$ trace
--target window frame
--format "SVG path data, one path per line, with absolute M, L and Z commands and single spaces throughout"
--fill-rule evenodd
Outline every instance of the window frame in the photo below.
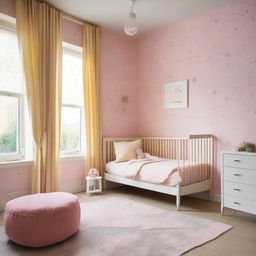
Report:
M 25 155 L 25 107 L 24 102 L 25 92 L 21 93 L 5 90 L 0 90 L 0 95 L 2 96 L 9 97 L 13 97 L 18 99 L 18 111 L 17 138 L 17 151 L 14 153 L 8 153 L 0 155 L 0 162 L 9 161 L 21 160 L 24 159 Z M 0 29 L 5 31 L 5 32 L 15 36 L 18 40 L 17 36 L 16 29 L 16 20 L 10 16 L 6 15 L 0 13 Z M 24 81 L 22 82 L 23 86 L 23 90 L 25 89 L 24 86 Z
M 61 151 L 60 149 L 60 157 L 68 157 L 86 155 L 85 146 L 85 114 L 84 103 L 83 105 L 79 104 L 74 104 L 66 103 L 62 101 L 61 108 L 61 109 L 64 107 L 71 108 L 75 108 L 80 110 L 80 151 Z M 66 53 L 71 54 L 82 58 L 83 48 L 63 41 L 62 44 L 62 54 Z
M 24 139 L 25 135 L 24 130 L 25 117 L 24 112 L 24 94 L 14 92 L 6 91 L 1 91 L 0 89 L 0 96 L 11 97 L 18 99 L 18 113 L 17 111 L 18 116 L 17 121 L 18 119 L 17 130 L 17 140 L 16 144 L 17 146 L 17 150 L 15 153 L 11 153 L 1 154 L 0 157 L 0 161 L 11 161 L 24 159 Z

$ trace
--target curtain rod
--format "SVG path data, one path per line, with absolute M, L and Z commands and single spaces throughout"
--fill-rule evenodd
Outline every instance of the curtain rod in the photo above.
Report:
M 56 9 L 60 11 L 61 17 L 63 17 L 63 18 L 74 22 L 78 24 L 83 25 L 87 24 L 98 27 L 100 26 L 93 23 L 86 21 L 80 18 L 78 18 L 72 15 L 61 10 L 56 8 Z
M 62 18 L 72 21 L 80 25 L 83 25 L 88 24 L 94 26 L 99 27 L 99 26 L 95 24 L 84 20 L 76 17 L 60 10 L 58 9 L 56 9 L 60 11 L 61 15 Z
M 60 11 L 61 13 L 61 17 L 68 20 L 72 21 L 78 24 L 83 25 L 89 22 L 86 22 L 80 19 L 73 16 L 62 11 Z
M 49 3 L 45 2 L 45 0 L 35 0 L 37 1 L 41 3 L 42 3 L 46 4 L 55 9 L 59 11 L 61 15 L 62 18 L 72 21 L 78 24 L 83 25 L 88 24 L 93 25 L 98 27 L 98 26 L 92 23 L 76 17 L 70 14 L 65 12 Z

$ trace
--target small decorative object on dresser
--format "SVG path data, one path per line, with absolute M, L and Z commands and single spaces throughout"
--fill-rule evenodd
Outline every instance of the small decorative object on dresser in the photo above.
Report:
M 237 151 L 240 151 L 253 152 L 255 148 L 255 145 L 251 143 L 243 142 L 242 145 L 240 145 L 237 149 Z
M 101 193 L 102 191 L 102 178 L 103 177 L 99 176 L 99 171 L 95 168 L 91 168 L 89 172 L 87 177 L 86 178 L 86 182 L 87 186 L 86 187 L 86 191 L 88 194 L 95 193 Z
M 224 207 L 232 208 L 233 209 L 250 213 L 256 214 L 256 153 L 242 152 L 234 152 L 222 152 L 222 164 L 221 187 L 221 213 L 224 214 Z

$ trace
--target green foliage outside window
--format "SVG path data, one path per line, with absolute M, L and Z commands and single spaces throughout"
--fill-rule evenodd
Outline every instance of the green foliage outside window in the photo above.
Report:
M 6 128 L 7 131 L 3 132 L 0 136 L 0 154 L 12 153 L 16 152 L 16 147 L 17 133 L 17 129 L 16 124 L 14 121 L 7 130 Z

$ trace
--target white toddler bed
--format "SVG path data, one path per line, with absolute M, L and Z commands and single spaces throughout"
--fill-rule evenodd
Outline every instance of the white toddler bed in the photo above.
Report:
M 109 181 L 159 192 L 176 196 L 176 201 L 177 211 L 180 207 L 180 196 L 197 193 L 209 190 L 209 194 L 211 192 L 214 163 L 214 137 L 211 135 L 190 135 L 189 138 L 158 138 L 152 137 L 146 138 L 103 138 L 103 163 L 105 168 L 104 177 L 105 183 Z M 127 165 L 133 171 L 133 164 L 137 164 L 141 160 L 131 160 L 128 162 L 115 162 L 115 156 L 113 143 L 119 141 L 130 141 L 136 139 L 141 139 L 143 151 L 159 157 L 161 157 L 161 162 L 151 163 L 143 166 L 136 178 L 128 178 L 125 172 L 127 172 Z M 170 166 L 171 173 L 165 182 L 157 184 L 151 182 L 151 179 L 147 177 L 147 172 L 151 170 L 151 174 L 156 177 L 152 177 L 156 179 L 157 171 L 162 171 L 162 165 L 168 165 Z

